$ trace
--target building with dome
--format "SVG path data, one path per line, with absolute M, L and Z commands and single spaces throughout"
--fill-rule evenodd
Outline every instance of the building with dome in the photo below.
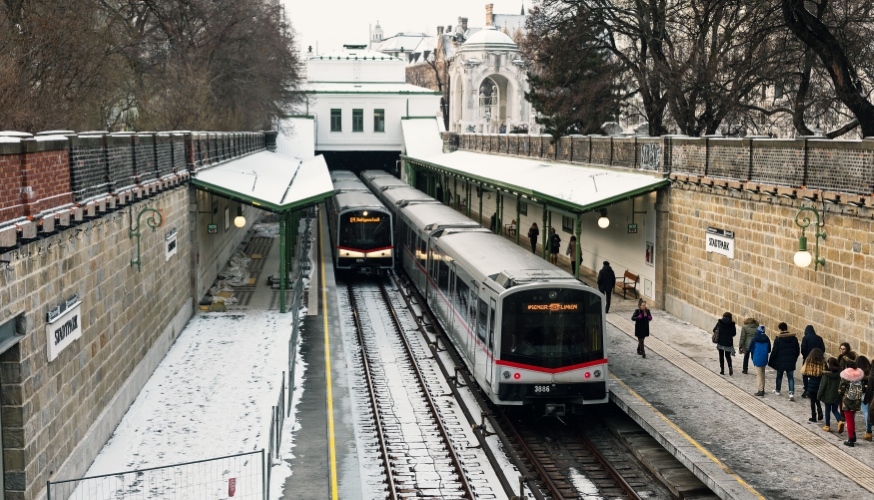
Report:
M 518 45 L 503 30 L 493 26 L 487 26 L 465 40 L 450 59 L 449 76 L 450 86 L 449 129 L 458 132 L 503 133 L 522 130 L 535 132 L 531 106 L 523 96 L 529 89 L 526 72 L 526 63 Z

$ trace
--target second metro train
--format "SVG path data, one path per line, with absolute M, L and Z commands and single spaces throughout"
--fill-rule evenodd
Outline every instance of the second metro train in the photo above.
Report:
M 377 273 L 394 267 L 393 215 L 380 201 L 351 171 L 333 171 L 331 176 L 335 191 L 333 197 L 327 202 L 329 223 L 335 268 Z
M 593 404 L 606 402 L 608 369 L 604 340 L 605 317 L 602 294 L 557 267 L 482 227 L 474 221 L 382 171 L 364 171 L 361 178 L 394 215 L 396 244 L 400 263 L 422 295 L 482 389 L 496 405 L 535 405 L 545 413 L 559 415 L 565 413 L 567 404 Z

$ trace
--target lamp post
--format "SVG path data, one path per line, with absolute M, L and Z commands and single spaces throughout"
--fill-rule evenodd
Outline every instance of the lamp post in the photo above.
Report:
M 812 207 L 802 207 L 796 215 L 795 220 L 796 225 L 802 228 L 802 234 L 799 240 L 799 249 L 795 254 L 793 259 L 795 264 L 800 267 L 808 267 L 813 261 L 816 271 L 819 265 L 825 265 L 825 259 L 819 257 L 819 239 L 826 240 L 827 236 L 825 231 L 818 231 L 822 225 L 818 211 Z M 805 234 L 806 230 L 811 224 L 810 218 L 806 215 L 801 215 L 806 211 L 810 211 L 816 216 L 815 229 L 815 256 L 811 256 L 807 248 L 807 238 Z
M 137 244 L 137 259 L 131 259 L 131 266 L 136 266 L 138 273 L 141 269 L 141 252 L 140 248 L 141 228 L 141 219 L 144 214 L 151 213 L 145 220 L 146 225 L 154 231 L 163 225 L 164 219 L 163 213 L 158 209 L 146 207 L 137 214 L 136 219 L 136 227 L 133 226 L 133 219 L 131 222 L 131 228 L 129 231 L 129 238 L 136 238 Z

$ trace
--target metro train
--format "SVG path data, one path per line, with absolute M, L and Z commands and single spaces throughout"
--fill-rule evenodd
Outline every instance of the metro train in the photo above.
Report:
M 396 247 L 400 256 L 399 261 L 422 295 L 482 389 L 495 404 L 515 406 L 532 405 L 545 414 L 562 416 L 570 404 L 594 404 L 607 402 L 608 363 L 604 343 L 605 316 L 603 295 L 559 268 L 482 227 L 476 222 L 419 191 L 383 173 L 364 171 L 361 178 L 394 214 Z
M 394 246 L 393 215 L 379 200 L 351 171 L 335 171 L 330 174 L 335 188 L 334 196 L 327 203 L 330 233 L 335 268 L 379 273 L 394 267 Z

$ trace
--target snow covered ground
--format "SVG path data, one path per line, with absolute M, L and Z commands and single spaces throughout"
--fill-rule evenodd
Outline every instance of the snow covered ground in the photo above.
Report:
M 288 369 L 289 343 L 292 315 L 269 311 L 248 311 L 222 314 L 214 313 L 196 315 L 189 323 L 149 380 L 87 473 L 87 477 L 212 458 L 268 448 L 271 407 L 277 404 L 283 372 Z M 294 414 L 285 422 L 283 453 L 290 453 L 291 443 L 288 438 L 294 426 Z M 274 472 L 273 484 L 290 473 L 278 466 Z M 280 496 L 279 488 L 271 488 L 271 498 Z M 92 492 L 83 498 L 104 498 Z M 107 492 L 106 498 L 115 498 L 117 492 Z M 222 491 L 227 490 L 226 481 L 222 483 Z M 150 495 L 142 498 L 165 498 Z M 239 492 L 236 497 L 249 497 Z M 257 466 L 260 473 L 260 455 Z

